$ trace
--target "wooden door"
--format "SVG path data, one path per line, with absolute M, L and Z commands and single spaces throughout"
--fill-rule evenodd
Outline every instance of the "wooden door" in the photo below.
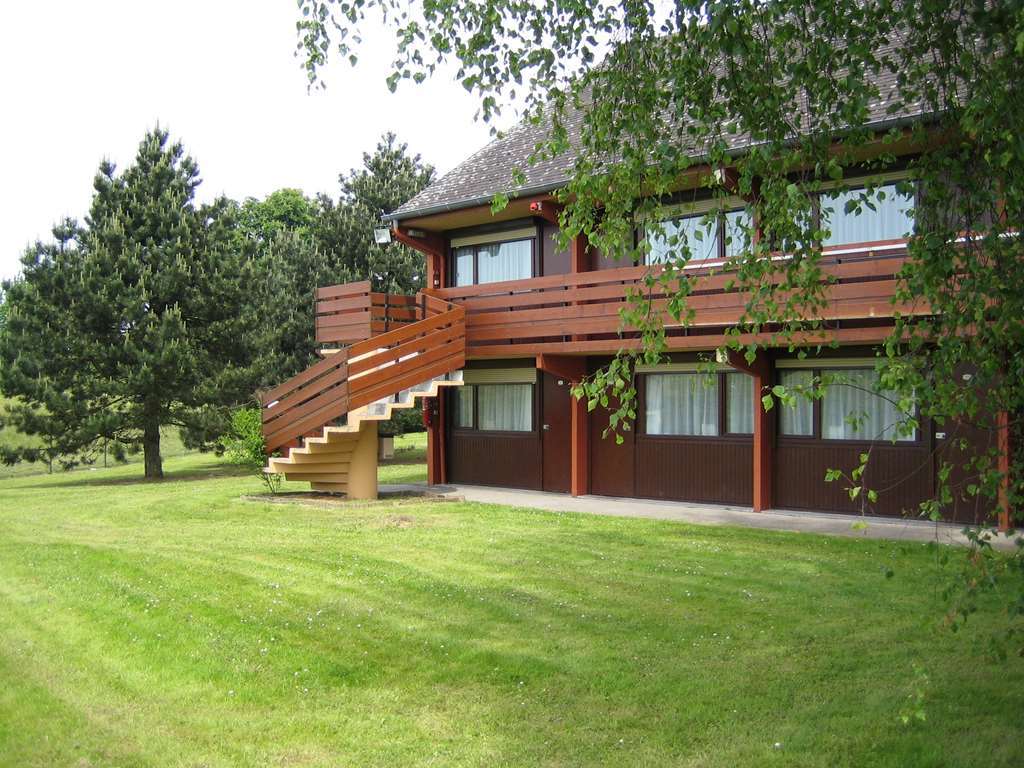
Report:
M 554 492 L 568 493 L 570 489 L 571 475 L 571 441 L 570 382 L 545 373 L 542 376 L 542 422 L 541 426 L 543 469 L 543 490 Z

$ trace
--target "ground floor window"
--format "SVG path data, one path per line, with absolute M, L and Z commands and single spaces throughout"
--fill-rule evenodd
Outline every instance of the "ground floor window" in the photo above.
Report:
M 877 391 L 878 381 L 877 371 L 861 369 L 829 372 L 835 379 L 828 387 L 822 399 L 822 437 L 826 439 L 871 441 L 882 440 L 914 441 L 914 435 L 897 435 L 899 425 L 909 416 L 900 411 L 896 403 L 897 394 L 885 390 Z
M 459 429 L 474 429 L 485 431 L 530 432 L 533 428 L 533 384 L 516 383 L 514 384 L 488 384 L 464 385 L 458 389 L 455 401 L 454 426 Z
M 645 402 L 646 408 L 645 431 L 650 435 L 714 436 L 719 434 L 719 390 L 717 376 L 700 373 L 671 373 L 667 374 L 654 374 L 646 376 Z
M 798 393 L 794 403 L 782 406 L 780 410 L 780 435 L 794 437 L 818 437 L 829 440 L 871 441 L 894 440 L 913 443 L 917 436 L 913 434 L 898 434 L 900 424 L 914 414 L 904 414 L 899 410 L 896 393 L 878 389 L 877 373 L 872 369 L 823 369 L 780 370 L 779 382 L 788 389 L 808 391 L 818 381 L 828 384 L 820 399 L 811 399 Z
M 727 418 L 727 432 L 733 434 L 752 434 L 754 423 L 753 400 L 753 377 L 740 372 L 726 374 L 727 404 L 726 414 Z
M 780 434 L 787 436 L 801 436 L 812 437 L 814 433 L 814 407 L 812 401 L 801 392 L 808 392 L 813 382 L 814 372 L 810 370 L 785 370 L 780 372 L 780 384 L 796 394 L 794 403 L 782 405 L 780 409 Z

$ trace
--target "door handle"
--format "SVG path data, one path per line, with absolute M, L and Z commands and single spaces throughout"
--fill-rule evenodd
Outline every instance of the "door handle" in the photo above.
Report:
M 550 425 L 548 424 L 543 424 L 542 427 L 543 430 L 546 431 L 550 430 Z

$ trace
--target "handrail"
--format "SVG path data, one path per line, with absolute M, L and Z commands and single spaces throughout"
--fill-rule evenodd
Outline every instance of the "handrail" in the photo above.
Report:
M 416 297 L 372 291 L 370 281 L 352 283 L 318 288 L 316 292 L 315 323 L 317 343 L 349 344 L 367 339 L 375 335 L 422 319 L 423 315 Z
M 357 341 L 346 349 L 339 350 L 261 396 L 263 430 L 268 452 L 272 452 L 337 420 L 351 411 L 463 367 L 466 360 L 465 309 L 435 297 L 420 294 L 393 302 L 397 308 L 412 315 L 416 320 L 395 319 L 398 326 L 379 335 Z M 347 301 L 353 298 L 346 285 L 317 290 L 328 301 Z M 374 294 L 366 290 L 364 295 L 372 302 Z
M 701 342 L 688 334 L 730 325 L 740 320 L 751 295 L 737 289 L 735 273 L 723 271 L 719 265 L 701 265 L 664 285 L 661 266 L 629 267 L 429 291 L 432 296 L 454 302 L 467 311 L 467 342 L 471 354 L 482 356 L 520 356 L 549 352 L 613 352 L 623 343 L 633 341 L 638 329 L 624 324 L 621 314 L 631 290 L 638 290 L 651 300 L 651 310 L 661 314 L 669 337 L 668 347 L 696 348 Z M 930 308 L 925 302 L 892 302 L 897 290 L 897 276 L 906 261 L 905 243 L 894 241 L 828 251 L 819 266 L 824 303 L 808 320 L 832 321 L 930 314 Z M 689 281 L 686 307 L 696 313 L 685 325 L 674 321 L 667 310 L 682 280 Z M 793 292 L 778 292 L 775 299 L 783 303 Z M 768 278 L 778 285 L 784 280 L 781 274 Z M 709 336 L 704 339 L 713 347 L 716 342 Z
M 316 363 L 287 381 L 261 396 L 263 432 L 268 453 L 272 452 L 326 424 L 343 416 L 349 409 L 348 376 L 348 352 L 341 350 Z

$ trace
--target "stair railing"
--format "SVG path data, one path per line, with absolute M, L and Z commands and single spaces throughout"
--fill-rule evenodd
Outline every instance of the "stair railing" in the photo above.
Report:
M 351 411 L 464 367 L 466 345 L 464 308 L 433 296 L 420 294 L 401 305 L 403 312 L 398 327 L 331 353 L 299 374 L 261 396 L 263 429 L 267 451 L 272 452 L 292 444 L 299 438 L 313 434 Z

